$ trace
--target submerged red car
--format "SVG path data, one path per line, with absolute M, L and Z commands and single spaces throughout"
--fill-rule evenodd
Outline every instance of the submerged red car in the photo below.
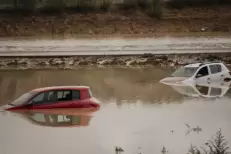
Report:
M 47 87 L 35 89 L 21 96 L 17 99 L 11 103 L 5 106 L 4 109 L 9 110 L 22 110 L 27 109 L 25 110 L 32 109 L 44 109 L 65 108 L 96 108 L 100 107 L 100 102 L 95 98 L 92 95 L 90 88 L 86 86 L 57 86 L 53 87 Z

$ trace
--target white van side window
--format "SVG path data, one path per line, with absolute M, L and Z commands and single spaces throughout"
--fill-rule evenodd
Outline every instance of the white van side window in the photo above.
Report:
M 213 64 L 215 65 L 210 65 L 209 67 L 211 71 L 211 75 L 212 74 L 220 73 L 222 70 L 222 69 L 221 65 L 217 64 Z
M 205 66 L 201 68 L 198 72 L 196 76 L 196 77 L 200 78 L 198 77 L 203 77 L 209 75 L 208 68 L 209 67 Z

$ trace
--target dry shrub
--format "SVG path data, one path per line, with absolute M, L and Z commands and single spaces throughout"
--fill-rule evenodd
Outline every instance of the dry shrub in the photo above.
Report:
M 215 138 L 216 139 L 210 140 L 206 143 L 205 144 L 206 147 L 202 147 L 201 150 L 196 147 L 191 145 L 190 149 L 189 150 L 188 154 L 229 154 L 231 153 L 227 151 L 229 150 L 228 143 L 224 137 L 220 129 L 216 134 Z

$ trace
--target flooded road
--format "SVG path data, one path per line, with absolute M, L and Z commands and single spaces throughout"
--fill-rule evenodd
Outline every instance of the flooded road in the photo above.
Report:
M 34 88 L 47 86 L 70 85 L 76 85 L 78 84 L 90 86 L 95 97 L 102 101 L 102 107 L 100 110 L 91 112 L 86 114 L 77 109 L 75 113 L 58 114 L 23 113 L 0 112 L 0 153 L 5 154 L 34 154 L 49 153 L 61 154 L 66 153 L 73 154 L 77 153 L 90 154 L 100 153 L 101 154 L 115 154 L 114 147 L 119 146 L 123 148 L 125 154 L 142 154 L 160 153 L 164 145 L 169 154 L 174 154 L 187 153 L 191 143 L 192 144 L 200 147 L 215 135 L 220 128 L 231 146 L 231 123 L 230 119 L 231 115 L 231 90 L 227 88 L 222 96 L 215 98 L 211 98 L 201 97 L 199 93 L 205 93 L 207 88 L 207 93 L 212 96 L 211 87 L 203 88 L 196 87 L 196 92 L 193 87 L 181 88 L 172 87 L 158 83 L 161 78 L 168 76 L 173 70 L 160 68 L 104 68 L 92 69 L 67 70 L 36 70 L 14 71 L 12 70 L 0 72 L 0 95 L 1 105 L 8 103 L 24 93 Z M 190 128 L 202 128 L 195 132 Z M 221 89 L 216 91 L 216 95 L 221 94 Z M 190 96 L 191 93 L 197 93 L 198 95 Z M 227 83 L 227 87 L 230 87 L 231 83 Z
M 0 40 L 0 56 L 56 56 L 79 55 L 131 55 L 154 54 L 169 54 L 192 53 L 230 53 L 231 45 L 231 41 L 230 37 L 186 37 L 180 38 L 168 37 L 163 38 L 148 38 L 118 39 L 114 38 L 100 39 L 81 39 L 77 40 L 73 39 L 57 40 Z

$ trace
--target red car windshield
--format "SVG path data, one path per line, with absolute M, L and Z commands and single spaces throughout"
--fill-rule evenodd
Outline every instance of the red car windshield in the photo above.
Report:
M 33 97 L 36 93 L 37 92 L 28 92 L 30 93 L 25 93 L 25 94 L 21 96 L 11 103 L 9 104 L 15 106 L 19 106 L 25 104 L 27 100 L 28 100 Z

